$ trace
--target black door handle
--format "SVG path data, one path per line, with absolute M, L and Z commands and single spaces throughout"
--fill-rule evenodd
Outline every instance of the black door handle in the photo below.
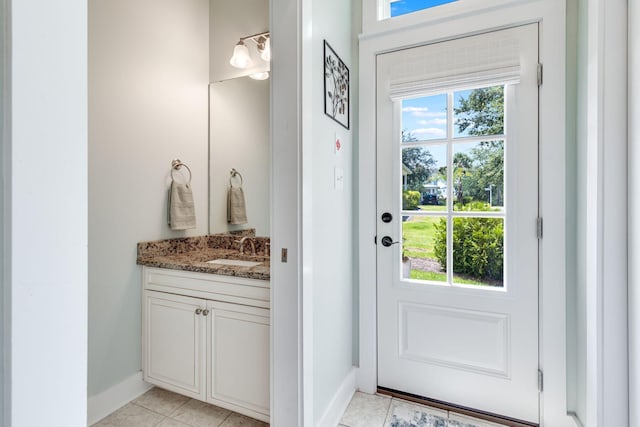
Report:
M 382 236 L 381 242 L 383 246 L 388 247 L 393 246 L 391 245 L 399 243 L 398 241 L 394 242 L 392 238 L 389 236 L 384 236 L 383 238 Z

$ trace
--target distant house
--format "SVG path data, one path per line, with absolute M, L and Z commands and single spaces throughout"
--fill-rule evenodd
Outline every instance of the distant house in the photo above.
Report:
M 403 189 L 404 191 L 408 190 L 408 175 L 412 174 L 413 173 L 411 169 L 403 163 L 402 166 L 402 181 Z
M 441 181 L 434 182 L 423 184 L 422 199 L 422 204 L 431 204 L 433 205 L 438 204 L 441 198 L 446 198 L 446 187 L 445 183 Z

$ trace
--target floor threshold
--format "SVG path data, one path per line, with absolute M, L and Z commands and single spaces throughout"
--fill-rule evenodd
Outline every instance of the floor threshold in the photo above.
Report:
M 383 387 L 377 387 L 377 393 L 379 394 L 420 404 L 442 410 L 454 412 L 471 417 L 482 420 L 503 425 L 507 427 L 539 427 L 539 424 L 532 423 L 511 418 L 474 409 L 420 396 Z

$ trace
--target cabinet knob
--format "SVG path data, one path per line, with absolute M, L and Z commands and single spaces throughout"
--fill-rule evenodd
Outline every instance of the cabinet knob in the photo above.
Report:
M 198 315 L 200 315 L 203 311 L 203 310 L 199 308 L 195 310 L 195 314 Z
M 207 309 L 206 309 L 201 313 L 205 316 L 207 316 L 209 314 L 209 310 Z

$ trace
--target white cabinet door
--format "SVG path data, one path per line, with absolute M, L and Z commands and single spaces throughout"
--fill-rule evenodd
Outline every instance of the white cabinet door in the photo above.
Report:
M 269 392 L 270 378 L 269 374 L 270 370 L 269 355 L 270 325 L 269 310 L 247 306 L 209 301 L 206 305 L 210 312 L 207 317 L 207 349 L 208 357 L 207 377 L 208 383 L 207 402 L 228 408 L 252 417 L 268 422 L 270 402 Z
M 164 293 L 149 291 L 144 291 L 143 296 L 144 300 L 143 311 L 144 320 L 143 341 L 143 364 L 144 380 L 162 387 L 197 399 L 204 400 L 204 380 L 203 363 L 204 349 L 202 345 L 204 341 L 204 317 L 202 313 L 206 306 L 204 300 Z

